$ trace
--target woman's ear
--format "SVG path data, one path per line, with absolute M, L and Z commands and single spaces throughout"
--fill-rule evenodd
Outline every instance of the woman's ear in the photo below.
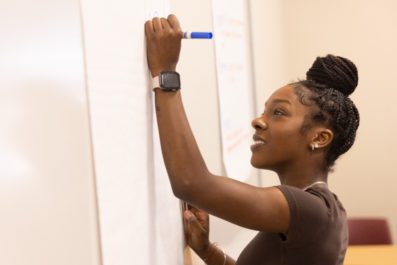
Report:
M 316 149 L 320 149 L 327 148 L 331 143 L 334 137 L 334 133 L 329 129 L 323 128 L 317 128 L 314 133 L 314 136 L 311 141 L 311 148 L 312 150 Z

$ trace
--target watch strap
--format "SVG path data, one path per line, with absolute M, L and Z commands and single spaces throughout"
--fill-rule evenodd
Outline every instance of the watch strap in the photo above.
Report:
M 160 77 L 159 75 L 154 77 L 151 80 L 151 86 L 153 91 L 155 91 L 156 88 L 160 88 Z

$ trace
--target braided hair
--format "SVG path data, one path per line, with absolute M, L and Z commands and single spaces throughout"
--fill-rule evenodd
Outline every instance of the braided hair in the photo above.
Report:
M 348 151 L 355 141 L 356 133 L 359 123 L 359 113 L 352 100 L 348 97 L 356 88 L 358 81 L 358 74 L 357 69 L 353 62 L 345 58 L 332 55 L 328 55 L 324 57 L 317 57 L 312 66 L 306 73 L 306 79 L 295 83 L 295 91 L 300 98 L 302 104 L 309 105 L 313 105 L 317 107 L 306 117 L 301 129 L 303 133 L 314 124 L 322 124 L 330 127 L 334 134 L 334 138 L 325 157 L 325 167 L 329 171 L 339 156 Z

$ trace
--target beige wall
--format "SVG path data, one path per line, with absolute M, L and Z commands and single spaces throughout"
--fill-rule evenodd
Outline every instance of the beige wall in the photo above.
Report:
M 286 84 L 289 80 L 287 74 L 287 58 L 285 54 L 286 45 L 285 44 L 285 30 L 284 7 L 281 0 L 250 0 L 251 11 L 252 41 L 254 67 L 255 85 L 254 91 L 256 99 L 257 114 L 262 113 L 264 108 L 264 103 L 274 90 Z M 260 171 L 261 179 L 258 181 L 264 186 L 278 185 L 279 181 L 277 175 L 273 172 L 269 171 Z
M 352 98 L 361 113 L 361 122 L 356 142 L 352 149 L 337 162 L 334 173 L 330 175 L 329 181 L 332 189 L 337 193 L 344 204 L 350 216 L 387 216 L 392 226 L 394 240 L 397 241 L 397 193 L 395 189 L 397 185 L 397 137 L 397 124 L 395 120 L 395 101 L 397 94 L 395 87 L 395 75 L 397 68 L 397 36 L 396 32 L 397 24 L 397 2 L 392 0 L 367 1 L 353 0 L 347 1 L 341 0 L 331 1 L 319 0 L 289 1 L 285 0 L 285 20 L 286 54 L 288 62 L 288 75 L 292 78 L 304 77 L 306 71 L 316 56 L 331 53 L 347 57 L 356 63 L 359 73 L 359 85 Z

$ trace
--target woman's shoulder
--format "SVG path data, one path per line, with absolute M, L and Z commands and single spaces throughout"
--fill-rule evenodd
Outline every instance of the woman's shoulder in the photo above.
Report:
M 317 185 L 304 190 L 295 187 L 284 185 L 277 186 L 282 192 L 287 199 L 291 216 L 291 220 L 288 235 L 290 241 L 300 244 L 302 243 L 301 237 L 305 236 L 303 241 L 307 243 L 316 241 L 320 236 L 325 234 L 331 227 L 344 222 L 346 215 L 345 210 L 335 194 L 325 185 Z
M 337 195 L 330 190 L 327 185 L 315 185 L 305 189 L 301 189 L 293 186 L 285 185 L 281 185 L 276 187 L 281 190 L 281 191 L 287 199 L 287 201 L 293 201 L 297 202 L 298 201 L 303 203 L 305 202 L 309 203 L 321 204 L 330 210 L 331 210 L 335 207 L 340 208 L 344 210 L 343 206 L 339 199 Z
M 342 220 L 346 218 L 346 211 L 336 195 L 329 189 L 327 185 L 317 185 L 303 190 L 296 187 L 285 185 L 280 185 L 278 187 L 284 195 L 287 201 L 291 215 L 291 222 L 317 223 L 327 225 L 332 220 Z
M 322 199 L 326 207 L 331 211 L 337 211 L 337 212 L 341 211 L 345 212 L 345 208 L 344 208 L 342 203 L 334 192 L 329 189 L 327 185 L 317 185 L 319 186 L 314 186 L 307 189 L 306 192 L 307 192 Z

